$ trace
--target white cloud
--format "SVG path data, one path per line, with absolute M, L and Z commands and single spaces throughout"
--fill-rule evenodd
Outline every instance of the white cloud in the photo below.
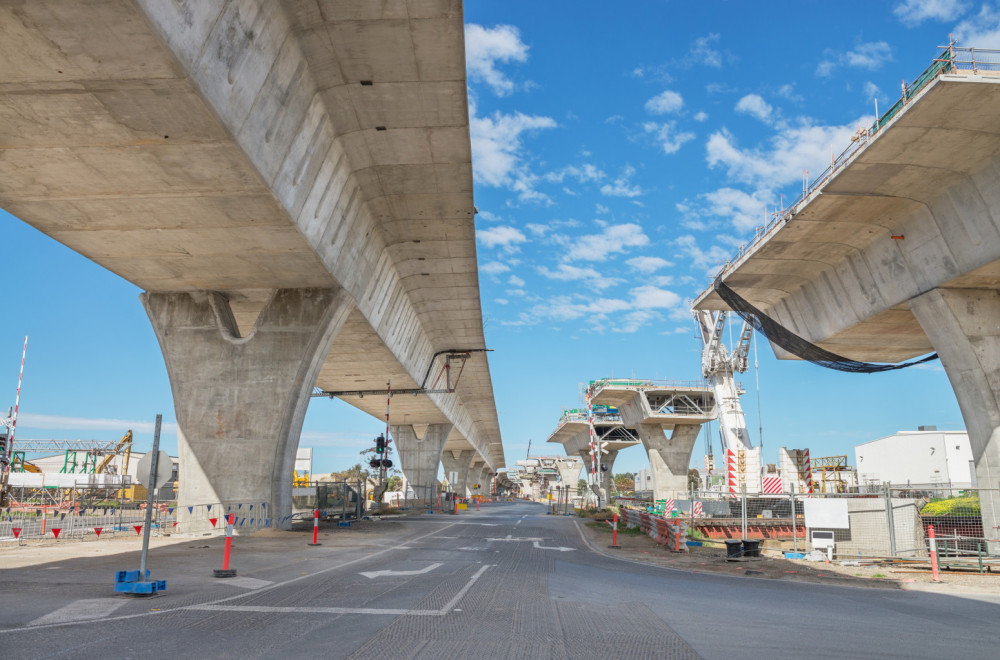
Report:
M 709 35 L 695 39 L 685 60 L 691 64 L 702 64 L 716 68 L 721 68 L 723 61 L 722 53 L 714 47 L 720 39 L 720 35 L 716 33 L 710 33 Z
M 570 165 L 556 171 L 546 174 L 544 178 L 548 181 L 556 183 L 561 183 L 568 177 L 582 183 L 593 181 L 599 181 L 607 176 L 604 172 L 594 165 L 585 163 L 579 166 Z
M 676 293 L 650 285 L 644 285 L 630 290 L 633 306 L 640 309 L 663 308 L 672 308 L 681 303 L 681 297 Z
M 479 271 L 488 275 L 497 275 L 506 272 L 510 270 L 509 266 L 501 262 L 494 261 L 483 264 L 479 267 Z
M 115 431 L 120 433 L 124 429 L 131 429 L 136 432 L 143 433 L 154 433 L 155 421 L 141 421 L 104 418 L 71 417 L 38 413 L 23 412 L 18 415 L 19 428 L 59 430 Z M 163 422 L 160 429 L 166 433 L 176 433 L 177 429 L 176 423 L 170 422 Z
M 694 120 L 698 122 L 702 122 L 706 121 L 709 117 L 707 113 L 703 111 L 699 111 L 693 116 Z
M 466 63 L 469 78 L 474 81 L 485 82 L 497 96 L 504 96 L 514 91 L 514 83 L 495 67 L 498 62 L 526 62 L 528 57 L 528 46 L 521 41 L 518 28 L 508 25 L 500 25 L 490 29 L 476 24 L 466 24 L 465 29 Z
M 630 166 L 626 166 L 621 175 L 613 180 L 612 184 L 606 184 L 600 188 L 600 192 L 605 196 L 628 197 L 630 198 L 639 196 L 643 194 L 642 189 L 637 185 L 631 185 L 629 180 L 635 173 L 635 169 Z
M 525 284 L 525 280 L 515 275 L 511 275 L 508 280 L 508 284 L 517 288 L 522 288 Z
M 499 221 L 503 218 L 487 210 L 480 210 L 477 215 L 481 218 L 488 221 L 493 222 Z
M 765 205 L 769 203 L 772 197 L 771 191 L 763 190 L 755 191 L 752 195 L 740 190 L 726 187 L 699 196 L 708 203 L 707 213 L 729 219 L 733 227 L 740 231 L 747 231 L 756 226 L 764 223 L 764 215 Z
M 611 210 L 607 207 L 599 203 L 595 204 L 595 212 L 599 214 L 606 214 Z
M 906 26 L 913 27 L 927 20 L 947 21 L 958 17 L 968 8 L 968 4 L 963 0 L 905 0 L 894 7 L 893 12 Z
M 676 132 L 676 122 L 672 121 L 668 121 L 661 124 L 654 122 L 647 122 L 643 124 L 644 131 L 659 143 L 665 153 L 669 155 L 677 152 L 683 144 L 695 138 L 694 133 L 688 132 Z
M 725 128 L 711 135 L 706 145 L 707 161 L 710 168 L 725 166 L 730 177 L 758 188 L 773 189 L 802 180 L 803 169 L 808 169 L 815 176 L 829 165 L 831 150 L 842 150 L 848 143 L 857 126 L 871 120 L 864 117 L 841 126 L 827 126 L 814 124 L 812 119 L 803 117 L 794 122 L 783 123 L 763 148 L 740 149 L 734 136 Z
M 737 103 L 735 107 L 735 111 L 745 114 L 749 114 L 765 124 L 771 124 L 774 120 L 774 108 L 769 104 L 760 96 L 756 94 L 750 94 L 741 98 Z
M 669 90 L 667 90 L 648 100 L 645 105 L 645 110 L 651 114 L 659 115 L 678 112 L 683 108 L 684 102 L 682 97 L 679 93 Z
M 494 302 L 500 305 L 505 305 L 509 304 L 509 300 L 502 298 L 496 298 L 495 297 Z
M 874 103 L 876 100 L 884 102 L 888 100 L 887 96 L 881 91 L 879 87 L 870 81 L 866 81 L 863 86 L 863 92 L 866 98 L 869 103 Z
M 642 256 L 627 259 L 626 264 L 635 270 L 643 274 L 650 274 L 662 268 L 667 267 L 672 265 L 672 263 L 660 257 Z
M 549 117 L 525 115 L 521 113 L 510 114 L 494 113 L 492 117 L 477 117 L 475 104 L 470 102 L 470 132 L 475 181 L 489 186 L 507 188 L 519 193 L 521 199 L 544 201 L 544 196 L 536 192 L 533 187 L 538 178 L 527 169 L 521 135 L 544 129 L 556 127 L 556 122 Z
M 508 226 L 500 226 L 484 229 L 477 229 L 476 236 L 480 243 L 487 248 L 499 247 L 508 248 L 527 241 L 526 237 L 521 231 L 516 228 Z
M 603 260 L 610 255 L 624 252 L 631 247 L 641 247 L 649 244 L 649 239 L 643 231 L 641 226 L 632 223 L 617 225 L 611 225 L 603 229 L 602 233 L 574 237 L 569 244 L 569 250 L 565 257 L 565 261 L 585 260 L 592 261 Z
M 538 267 L 537 271 L 546 278 L 561 281 L 586 281 L 589 286 L 599 291 L 620 283 L 623 280 L 603 276 L 593 268 L 572 266 L 564 263 L 557 266 L 554 271 L 546 267 Z
M 973 18 L 966 19 L 957 25 L 953 30 L 954 38 L 966 47 L 1000 49 L 1000 7 L 984 4 L 979 13 Z
M 891 48 L 888 43 L 883 41 L 858 44 L 852 51 L 840 52 L 829 50 L 825 52 L 826 58 L 817 66 L 816 75 L 823 77 L 829 77 L 838 65 L 848 66 L 873 70 L 880 69 L 884 63 L 892 60 Z
M 691 235 L 685 235 L 677 238 L 675 243 L 684 255 L 690 258 L 694 267 L 714 273 L 718 265 L 729 259 L 729 250 L 720 246 L 714 245 L 706 251 L 698 246 L 695 237 Z

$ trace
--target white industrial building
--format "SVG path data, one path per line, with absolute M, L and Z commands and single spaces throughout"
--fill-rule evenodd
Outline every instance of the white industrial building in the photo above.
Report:
M 893 435 L 855 446 L 855 457 L 859 481 L 862 485 L 888 482 L 894 485 L 931 486 L 945 486 L 959 488 L 975 487 L 975 467 L 967 431 L 939 431 L 935 426 L 920 426 L 917 431 L 901 431 Z

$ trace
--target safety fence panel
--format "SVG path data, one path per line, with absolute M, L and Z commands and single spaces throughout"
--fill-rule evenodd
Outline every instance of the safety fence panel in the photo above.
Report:
M 145 507 L 134 503 L 123 506 L 92 507 L 80 505 L 67 508 L 40 506 L 7 507 L 0 514 L 0 542 L 8 542 L 16 540 L 47 539 L 63 540 L 88 538 L 108 538 L 122 535 L 133 536 L 140 533 L 145 522 Z M 170 533 L 173 523 L 170 513 L 157 507 L 151 520 L 151 532 L 155 535 Z

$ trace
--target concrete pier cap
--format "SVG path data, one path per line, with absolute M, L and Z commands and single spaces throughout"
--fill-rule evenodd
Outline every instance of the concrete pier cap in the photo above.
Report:
M 828 173 L 720 273 L 722 283 L 793 333 L 834 353 L 859 361 L 896 363 L 936 351 L 954 389 L 972 444 L 985 537 L 1000 538 L 1000 154 L 1000 74 L 995 64 L 978 68 L 936 60 L 925 81 L 892 116 L 881 118 L 874 131 L 865 132 Z M 726 305 L 711 287 L 696 298 L 694 309 L 726 309 Z M 772 343 L 777 358 L 798 359 Z M 1000 541 L 989 542 L 991 554 L 1000 554 Z
M 718 413 L 713 389 L 706 383 L 698 382 L 692 383 L 664 381 L 627 381 L 603 380 L 591 384 L 591 400 L 596 404 L 612 406 L 619 409 L 623 425 L 634 429 L 647 454 L 653 477 L 653 499 L 681 498 L 688 490 L 688 470 L 694 445 L 703 424 L 716 418 Z

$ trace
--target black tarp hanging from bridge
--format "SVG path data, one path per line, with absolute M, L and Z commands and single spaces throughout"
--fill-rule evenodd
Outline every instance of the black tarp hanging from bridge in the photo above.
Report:
M 738 315 L 767 337 L 772 342 L 788 352 L 810 362 L 827 368 L 854 373 L 876 373 L 901 369 L 938 359 L 937 353 L 915 360 L 897 364 L 872 363 L 856 361 L 836 354 L 822 348 L 796 335 L 763 313 L 721 281 L 721 277 L 717 277 L 714 282 L 714 289 L 725 303 Z

